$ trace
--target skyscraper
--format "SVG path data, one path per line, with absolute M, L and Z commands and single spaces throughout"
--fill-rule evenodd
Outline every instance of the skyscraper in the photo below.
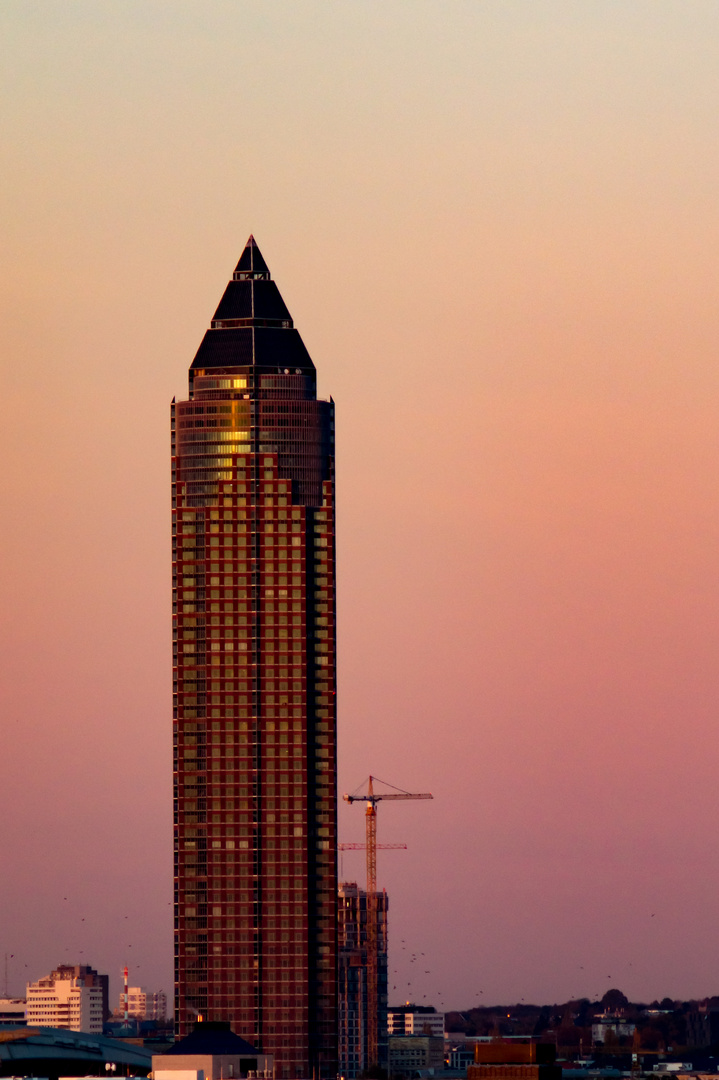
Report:
M 254 240 L 250 237 L 189 370 L 189 399 L 172 405 L 173 588 L 175 757 L 175 1013 L 177 1034 L 186 1035 L 195 1019 L 229 1020 L 235 1032 L 275 1059 L 277 1079 L 337 1074 L 336 893 L 336 770 L 334 508 L 334 423 L 332 402 L 316 399 L 316 370 Z

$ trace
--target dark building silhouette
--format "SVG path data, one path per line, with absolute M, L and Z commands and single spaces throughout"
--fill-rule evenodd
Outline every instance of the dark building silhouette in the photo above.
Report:
M 388 1062 L 387 1022 L 387 958 L 387 926 L 388 898 L 386 892 L 377 891 L 374 916 L 376 920 L 377 960 L 378 1062 L 371 1062 L 368 1044 L 367 892 L 353 883 L 340 883 L 339 887 L 338 934 L 339 1061 L 339 1074 L 351 1080 L 375 1064 L 386 1069 Z
M 686 1043 L 689 1048 L 696 1049 L 719 1045 L 719 999 L 712 998 L 688 1010 L 685 1016 L 686 1030 Z
M 261 1053 L 274 1055 L 276 1078 L 335 1076 L 337 1069 L 334 460 L 333 403 L 316 399 L 316 370 L 254 240 L 251 236 L 189 370 L 189 399 L 172 405 L 173 598 L 175 706 L 175 870 L 176 1030 L 184 1037 L 198 1019 L 226 1022 Z

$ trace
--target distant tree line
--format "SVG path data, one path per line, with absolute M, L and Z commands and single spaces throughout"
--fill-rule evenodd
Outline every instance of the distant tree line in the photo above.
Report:
M 522 1002 L 506 1006 L 474 1007 L 465 1010 L 448 1012 L 445 1019 L 447 1032 L 461 1032 L 469 1036 L 532 1036 L 555 1043 L 559 1053 L 574 1056 L 597 1049 L 592 1040 L 592 1025 L 600 1013 L 614 1014 L 628 1025 L 634 1025 L 635 1033 L 631 1035 L 619 1035 L 611 1030 L 606 1031 L 601 1049 L 606 1053 L 624 1054 L 643 1050 L 675 1052 L 688 1044 L 696 1046 L 696 1024 L 692 1024 L 692 1018 L 698 1014 L 719 1013 L 719 997 L 685 1001 L 666 998 L 648 1003 L 633 1003 L 618 989 L 609 989 L 599 1001 L 582 998 L 558 1004 L 533 1005 Z

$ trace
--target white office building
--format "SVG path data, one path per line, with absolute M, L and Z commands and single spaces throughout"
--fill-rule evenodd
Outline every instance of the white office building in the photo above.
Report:
M 59 1028 L 77 1032 L 102 1034 L 103 1024 L 103 988 L 99 985 L 87 985 L 80 976 L 69 975 L 57 978 L 54 973 L 27 985 L 27 1001 L 26 1014 L 28 1026 L 41 1026 Z
M 444 1013 L 435 1012 L 434 1008 L 410 1005 L 404 1007 L 388 1009 L 388 1036 L 420 1036 L 425 1035 L 437 1038 L 444 1038 L 444 1028 L 445 1018 Z

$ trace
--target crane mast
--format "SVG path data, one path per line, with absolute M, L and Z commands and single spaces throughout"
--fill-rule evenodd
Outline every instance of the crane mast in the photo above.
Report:
M 343 799 L 349 803 L 366 801 L 366 872 L 367 878 L 366 895 L 367 979 L 367 1053 L 369 1066 L 378 1065 L 379 1051 L 378 947 L 376 855 L 377 803 L 381 801 L 427 800 L 434 797 L 429 793 L 411 793 L 396 788 L 390 793 L 374 792 L 374 777 L 370 775 L 366 793 L 344 794 Z
M 367 1046 L 368 1058 L 370 1065 L 378 1063 L 379 1055 L 378 1006 L 378 939 L 377 928 L 376 833 L 377 814 L 374 800 L 367 802 L 366 813 L 366 861 L 367 875 L 366 898 L 367 966 L 367 988 L 368 1004 L 367 1009 L 368 1025 Z M 372 776 L 369 780 L 369 789 L 372 793 Z

